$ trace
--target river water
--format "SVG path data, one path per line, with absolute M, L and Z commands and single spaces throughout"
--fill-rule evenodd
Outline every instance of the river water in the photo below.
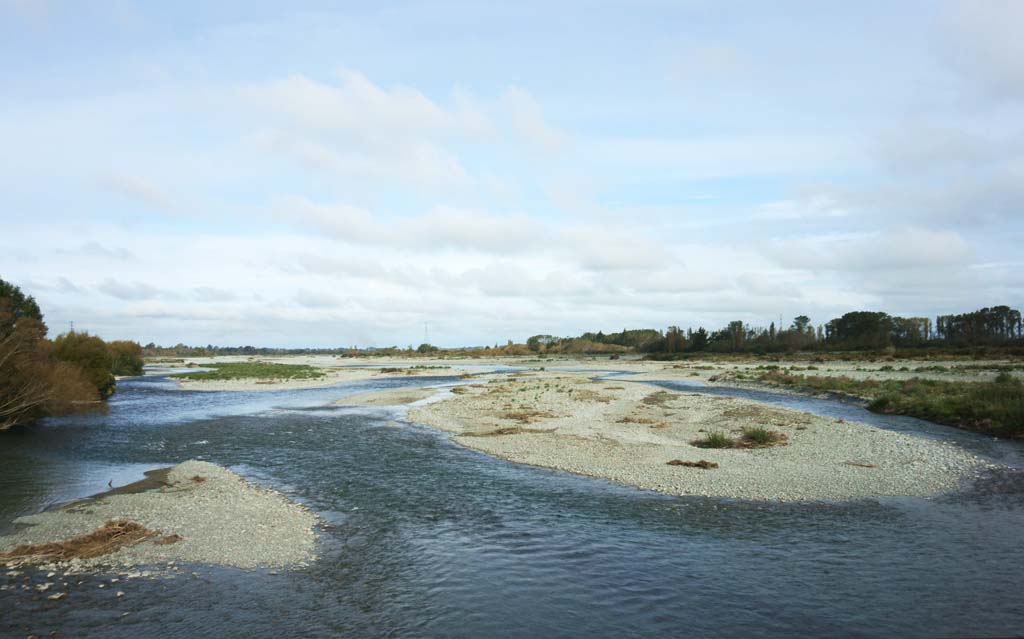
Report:
M 458 383 L 455 377 L 376 380 L 323 389 L 222 393 L 179 391 L 162 375 L 121 381 L 107 414 L 50 420 L 35 428 L 0 436 L 0 533 L 16 517 L 141 478 L 144 471 L 196 457 L 218 463 L 307 504 L 323 516 L 322 558 L 309 568 L 280 574 L 192 565 L 172 579 L 122 581 L 123 599 L 98 586 L 103 577 L 89 575 L 60 602 L 20 591 L 0 591 L 0 636 L 125 637 L 619 637 L 734 636 L 757 637 L 993 637 L 1024 634 L 1024 482 L 1018 471 L 1004 473 L 959 495 L 928 499 L 891 498 L 850 503 L 781 504 L 670 497 L 564 473 L 511 464 L 452 444 L 443 433 L 405 422 L 395 410 L 326 407 L 342 395 L 380 388 Z M 950 440 L 1020 468 L 1021 446 L 910 420 L 873 415 L 846 403 L 758 392 L 665 383 L 676 390 L 733 394 Z

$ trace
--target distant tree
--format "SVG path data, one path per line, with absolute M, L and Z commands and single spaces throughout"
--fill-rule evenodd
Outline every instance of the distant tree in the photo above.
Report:
M 550 335 L 534 335 L 527 339 L 527 347 L 532 351 L 537 352 L 541 351 L 543 347 L 551 346 L 557 339 Z
M 416 351 L 421 354 L 426 354 L 439 352 L 441 348 L 425 343 L 423 343 L 417 347 Z
M 702 351 L 706 349 L 709 341 L 709 336 L 707 331 L 702 326 L 696 331 L 692 332 L 690 336 L 690 340 L 689 350 L 694 351 Z
M 801 315 L 794 318 L 792 325 L 792 329 L 800 333 L 807 333 L 810 322 L 809 317 Z
M 728 339 L 732 350 L 738 352 L 746 340 L 748 330 L 745 324 L 740 319 L 729 323 L 726 329 Z
M 880 349 L 891 345 L 891 336 L 893 332 L 893 318 L 885 313 L 879 312 L 856 311 L 844 314 L 842 317 L 831 320 L 825 325 L 826 341 L 833 346 L 856 349 Z
M 665 352 L 670 353 L 680 353 L 684 351 L 687 345 L 687 341 L 683 332 L 678 326 L 670 326 L 667 330 L 665 335 L 664 348 Z
M 955 315 L 941 315 L 936 318 L 935 331 L 938 337 L 949 342 L 972 344 L 994 343 L 1024 337 L 1024 322 L 1020 311 L 1004 305 L 983 308 L 973 312 Z

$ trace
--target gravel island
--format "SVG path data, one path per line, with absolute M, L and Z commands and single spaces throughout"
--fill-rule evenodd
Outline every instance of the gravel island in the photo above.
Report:
M 104 567 L 120 568 L 181 562 L 230 566 L 247 569 L 296 567 L 307 563 L 316 558 L 316 515 L 278 492 L 254 486 L 225 468 L 206 462 L 190 460 L 160 473 L 161 480 L 147 482 L 159 486 L 146 490 L 118 490 L 57 509 L 19 518 L 15 522 L 24 528 L 9 536 L 0 537 L 0 553 L 10 554 L 20 548 L 33 547 L 37 556 L 42 544 L 63 545 L 69 548 L 63 559 L 48 559 L 46 555 L 38 555 L 46 563 L 58 563 L 70 570 Z M 75 543 L 97 533 L 112 522 L 121 522 L 142 531 L 132 542 L 117 546 L 115 551 L 94 556 L 74 550 Z M 26 563 L 42 563 L 30 558 Z M 0 561 L 12 562 L 9 556 Z
M 643 383 L 591 379 L 587 373 L 534 372 L 493 376 L 490 381 L 458 387 L 448 399 L 411 408 L 408 419 L 450 432 L 457 443 L 512 461 L 593 476 L 664 493 L 757 500 L 808 501 L 841 500 L 887 496 L 929 496 L 958 490 L 962 480 L 982 471 L 989 463 L 951 443 L 737 399 L 668 391 Z M 714 432 L 739 440 L 745 428 L 766 428 L 782 437 L 780 444 L 767 447 L 704 448 L 694 444 Z

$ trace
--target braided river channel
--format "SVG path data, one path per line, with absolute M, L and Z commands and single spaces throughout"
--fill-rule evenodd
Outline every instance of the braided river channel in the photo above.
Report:
M 34 428 L 0 434 L 0 533 L 11 530 L 15 518 L 143 478 L 143 472 L 196 458 L 223 465 L 259 484 L 278 489 L 321 515 L 320 558 L 308 567 L 282 572 L 187 565 L 172 578 L 136 579 L 120 583 L 124 598 L 96 586 L 104 575 L 85 575 L 60 602 L 18 588 L 0 592 L 0 636 L 132 638 L 167 637 L 466 637 L 996 637 L 1024 635 L 1024 457 L 1021 446 L 904 418 L 874 415 L 845 402 L 737 389 L 686 387 L 688 391 L 727 394 L 946 439 L 1010 467 L 954 494 L 929 498 L 887 498 L 837 503 L 771 503 L 666 496 L 590 478 L 510 463 L 456 445 L 443 433 L 406 421 L 400 408 L 340 408 L 330 404 L 345 395 L 376 389 L 459 383 L 456 377 L 381 379 L 315 389 L 250 392 L 183 392 L 163 374 L 122 380 L 106 414 L 47 420 Z

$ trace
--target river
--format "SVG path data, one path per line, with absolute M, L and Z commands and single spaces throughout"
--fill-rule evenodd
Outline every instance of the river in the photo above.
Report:
M 122 598 L 99 586 L 103 576 L 85 576 L 61 602 L 23 591 L 0 591 L 0 635 L 124 638 L 171 637 L 674 637 L 678 636 L 813 637 L 997 637 L 1024 633 L 1024 559 L 1020 550 L 1024 519 L 1024 484 L 1019 471 L 1006 472 L 963 493 L 931 499 L 891 498 L 845 503 L 781 504 L 670 497 L 566 473 L 511 464 L 455 445 L 443 433 L 405 422 L 396 410 L 338 408 L 325 405 L 344 395 L 373 389 L 457 383 L 456 377 L 375 380 L 322 389 L 226 393 L 180 391 L 162 374 L 122 381 L 107 414 L 57 419 L 0 437 L 0 533 L 18 516 L 139 479 L 144 471 L 196 457 L 220 464 L 309 505 L 322 516 L 321 559 L 309 568 L 280 574 L 203 566 L 187 566 L 176 578 L 121 582 Z M 951 440 L 1019 468 L 1022 446 L 900 418 L 872 415 L 851 404 L 736 389 L 705 389 L 665 382 L 671 388 L 738 395 Z

